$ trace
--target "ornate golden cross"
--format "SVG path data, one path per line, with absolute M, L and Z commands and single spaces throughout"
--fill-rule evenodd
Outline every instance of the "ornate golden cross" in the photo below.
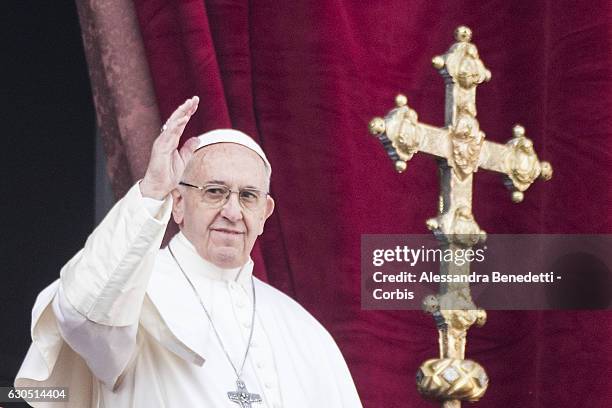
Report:
M 471 43 L 471 29 L 461 25 L 455 32 L 456 41 L 444 55 L 434 57 L 432 63 L 444 79 L 446 88 L 445 107 L 445 127 L 439 128 L 418 122 L 418 115 L 408 105 L 405 95 L 398 95 L 395 100 L 397 107 L 389 112 L 385 118 L 374 118 L 369 125 L 370 132 L 379 138 L 398 172 L 405 172 L 409 160 L 419 151 L 434 155 L 438 160 L 440 179 L 439 209 L 437 217 L 427 220 L 427 226 L 446 247 L 453 250 L 469 248 L 486 239 L 486 235 L 477 224 L 472 213 L 472 176 L 479 168 L 504 173 L 504 183 L 511 190 L 513 202 L 521 202 L 528 187 L 539 177 L 547 180 L 552 177 L 552 166 L 547 162 L 540 162 L 534 150 L 532 141 L 525 136 L 524 128 L 519 125 L 514 126 L 512 138 L 504 145 L 485 140 L 485 134 L 480 130 L 476 115 L 475 95 L 477 85 L 490 80 L 491 74 L 480 60 L 476 46 Z M 467 329 L 475 323 L 480 326 L 486 322 L 486 312 L 476 307 L 472 300 L 468 283 L 442 283 L 439 295 L 427 297 L 423 303 L 424 309 L 434 316 L 439 334 L 440 358 L 429 360 L 422 364 L 417 373 L 417 388 L 426 397 L 441 401 L 444 408 L 459 408 L 462 400 L 477 401 L 484 393 L 488 385 L 488 378 L 483 368 L 476 362 L 464 359 Z M 458 265 L 451 263 L 441 263 L 440 274 L 468 275 L 470 270 L 470 263 Z

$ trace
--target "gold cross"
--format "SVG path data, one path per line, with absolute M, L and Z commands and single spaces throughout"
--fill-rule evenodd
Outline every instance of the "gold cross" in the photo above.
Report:
M 445 127 L 440 128 L 420 123 L 416 112 L 410 108 L 404 95 L 398 95 L 395 100 L 396 108 L 390 111 L 385 118 L 373 118 L 369 125 L 370 132 L 378 137 L 399 173 L 406 170 L 408 161 L 419 151 L 434 155 L 438 160 L 440 179 L 440 196 L 437 216 L 426 221 L 427 226 L 444 245 L 451 249 L 468 248 L 486 239 L 486 234 L 477 224 L 472 213 L 472 176 L 479 168 L 504 173 L 504 184 L 510 189 L 513 202 L 522 202 L 524 193 L 538 177 L 548 181 L 553 176 L 550 163 L 539 160 L 534 150 L 532 141 L 526 137 L 524 127 L 514 125 L 512 138 L 504 145 L 487 141 L 476 118 L 476 86 L 491 79 L 491 74 L 480 59 L 476 46 L 470 42 L 472 34 L 469 28 L 462 26 L 455 30 L 456 41 L 444 55 L 434 57 L 432 63 L 445 80 Z M 442 401 L 445 408 L 460 408 L 460 400 L 477 401 L 484 393 L 488 385 L 488 378 L 483 368 L 476 362 L 464 359 L 466 334 L 471 324 L 484 325 L 487 313 L 473 304 L 468 283 L 442 284 L 439 295 L 427 297 L 423 302 L 425 310 L 433 314 L 439 331 L 440 358 L 426 361 L 420 368 L 417 375 L 418 389 L 424 396 Z M 469 274 L 470 264 L 441 263 L 441 274 Z

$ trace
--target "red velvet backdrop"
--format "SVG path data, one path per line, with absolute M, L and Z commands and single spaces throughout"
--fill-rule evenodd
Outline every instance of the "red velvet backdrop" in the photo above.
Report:
M 186 137 L 218 127 L 236 127 L 260 140 L 275 170 L 271 189 L 278 206 L 258 247 L 259 275 L 298 300 L 331 331 L 344 353 L 366 407 L 427 407 L 415 390 L 414 373 L 421 362 L 437 354 L 437 336 L 432 318 L 420 312 L 373 312 L 360 310 L 360 235 L 366 233 L 426 233 L 423 220 L 435 214 L 438 185 L 434 160 L 421 154 L 410 162 L 408 172 L 398 176 L 377 140 L 367 134 L 367 123 L 373 116 L 385 114 L 392 106 L 395 94 L 402 91 L 425 123 L 443 125 L 443 81 L 429 63 L 432 57 L 448 50 L 455 27 L 463 23 L 473 29 L 475 42 L 494 79 L 478 88 L 479 121 L 489 140 L 506 142 L 516 121 L 524 124 L 542 160 L 551 160 L 555 170 L 553 181 L 532 186 L 521 205 L 512 204 L 499 176 L 478 172 L 475 185 L 475 217 L 485 230 L 497 233 L 612 233 L 611 197 L 612 5 L 609 1 L 492 1 L 418 2 L 402 0 L 355 1 L 135 0 L 135 9 L 162 119 L 187 97 L 196 94 L 202 98 L 199 111 L 188 128 Z M 468 355 L 487 368 L 492 385 L 478 407 L 609 407 L 612 394 L 612 316 L 606 312 L 491 312 L 486 327 L 469 331 Z

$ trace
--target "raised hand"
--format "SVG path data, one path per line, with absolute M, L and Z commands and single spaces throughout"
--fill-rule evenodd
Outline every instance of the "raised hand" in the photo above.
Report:
M 186 141 L 180 150 L 177 150 L 180 138 L 188 122 L 197 109 L 199 101 L 199 97 L 195 96 L 187 100 L 174 111 L 163 127 L 161 133 L 153 143 L 149 163 L 144 177 L 140 184 L 140 189 L 143 196 L 160 200 L 173 190 L 179 183 L 186 165 L 191 157 L 198 143 L 197 138 L 192 138 Z

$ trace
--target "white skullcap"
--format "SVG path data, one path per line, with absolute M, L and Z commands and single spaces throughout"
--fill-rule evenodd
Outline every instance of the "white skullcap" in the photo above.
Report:
M 217 129 L 205 133 L 199 136 L 198 137 L 199 143 L 196 149 L 196 151 L 206 146 L 218 143 L 235 143 L 247 147 L 259 155 L 263 160 L 269 175 L 271 175 L 271 166 L 261 147 L 250 137 L 243 132 L 233 129 Z

